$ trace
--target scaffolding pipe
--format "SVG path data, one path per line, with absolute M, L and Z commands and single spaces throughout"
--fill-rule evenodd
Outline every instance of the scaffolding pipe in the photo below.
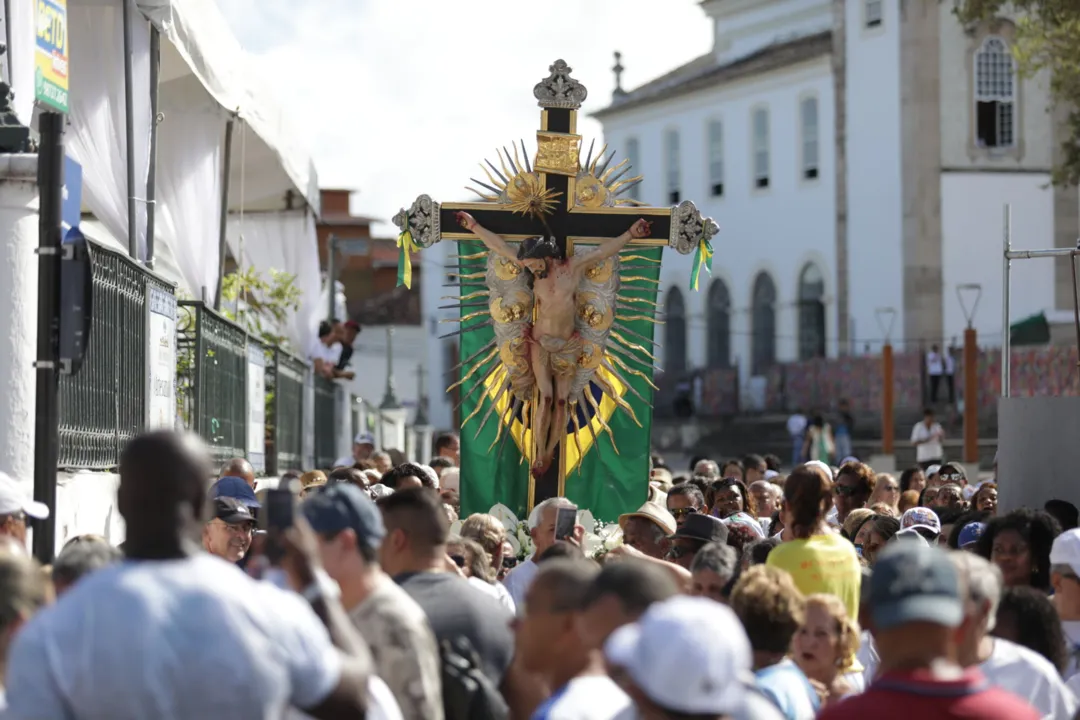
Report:
M 130 256 L 138 262 L 137 231 L 137 203 L 135 183 L 136 172 L 134 155 L 135 141 L 133 87 L 132 13 L 136 12 L 133 0 L 124 0 L 122 7 L 123 19 L 124 81 L 126 134 L 126 167 L 128 234 L 128 251 Z
M 1001 363 L 1001 397 L 1009 397 L 1010 393 L 1011 367 L 1010 307 L 1012 247 L 1011 242 L 1011 205 L 1006 204 L 1004 208 L 1003 257 L 1003 333 Z
M 159 80 L 160 74 L 160 34 L 157 28 L 151 24 L 150 33 L 150 101 L 151 119 L 147 184 L 146 230 L 147 234 L 146 265 L 153 270 L 154 264 L 156 215 L 156 181 L 158 137 Z

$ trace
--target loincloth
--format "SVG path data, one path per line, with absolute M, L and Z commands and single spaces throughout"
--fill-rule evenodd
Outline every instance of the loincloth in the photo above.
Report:
M 578 360 L 582 351 L 583 341 L 579 333 L 575 332 L 567 340 L 550 336 L 542 336 L 535 339 L 539 346 L 541 359 L 553 375 L 564 377 L 576 375 L 578 367 Z

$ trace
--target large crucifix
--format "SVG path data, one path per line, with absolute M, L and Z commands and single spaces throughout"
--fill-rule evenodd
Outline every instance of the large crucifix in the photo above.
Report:
M 462 308 L 470 296 L 485 295 L 488 300 L 470 304 L 489 306 L 496 337 L 492 345 L 504 364 L 506 401 L 497 406 L 498 388 L 492 391 L 492 409 L 498 409 L 500 418 L 533 409 L 521 425 L 532 430 L 534 446 L 521 451 L 533 461 L 528 505 L 565 492 L 565 462 L 549 462 L 551 454 L 561 458 L 564 449 L 553 438 L 568 421 L 564 404 L 599 407 L 582 385 L 613 395 L 615 380 L 593 375 L 605 368 L 619 377 L 614 364 L 641 375 L 613 353 L 641 345 L 610 348 L 609 336 L 618 325 L 616 297 L 621 249 L 625 246 L 671 247 L 684 254 L 697 250 L 707 261 L 712 252 L 709 242 L 718 228 L 688 201 L 673 208 L 648 207 L 624 194 L 643 179 L 631 174 L 628 158 L 612 166 L 615 151 L 585 149 L 577 128 L 577 114 L 588 93 L 560 59 L 550 66 L 550 75 L 533 88 L 541 110 L 540 127 L 536 134 L 537 150 L 531 159 L 524 142 L 498 154 L 499 165 L 481 166 L 488 180 L 473 180 L 482 202 L 438 203 L 423 195 L 393 219 L 402 231 L 402 260 L 406 263 L 413 245 L 426 249 L 439 240 L 482 241 L 490 253 L 488 272 L 463 277 L 462 285 L 483 276 L 489 292 L 462 293 Z M 551 321 L 544 314 L 567 311 L 557 297 L 566 296 L 570 314 L 568 331 L 545 339 L 542 333 L 566 323 Z M 569 424 L 569 437 L 581 431 L 575 411 Z M 516 314 L 508 311 L 513 297 L 521 299 Z M 551 444 L 546 441 L 549 422 L 555 422 Z M 463 374 L 469 370 L 470 358 L 462 360 Z M 640 343 L 652 343 L 651 334 Z M 621 295 L 618 301 L 635 302 Z M 627 404 L 614 396 L 621 408 Z

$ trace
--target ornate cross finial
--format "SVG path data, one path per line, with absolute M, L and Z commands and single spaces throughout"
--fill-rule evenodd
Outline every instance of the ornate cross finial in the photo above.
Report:
M 622 74 L 625 69 L 621 63 L 621 52 L 615 50 L 614 54 L 615 64 L 612 69 L 615 75 L 615 88 L 613 94 L 615 97 L 624 96 L 626 93 L 621 84 Z
M 559 59 L 549 67 L 550 75 L 534 87 L 534 96 L 538 101 L 539 107 L 548 108 L 579 109 L 587 97 L 587 88 L 569 75 L 572 70 L 563 59 Z

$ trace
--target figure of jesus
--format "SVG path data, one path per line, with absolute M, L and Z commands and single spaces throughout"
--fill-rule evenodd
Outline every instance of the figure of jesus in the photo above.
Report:
M 582 347 L 582 340 L 575 327 L 577 289 L 587 269 L 614 256 L 631 240 L 649 237 L 651 222 L 639 218 L 623 235 L 602 242 L 594 251 L 567 258 L 553 237 L 531 238 L 522 242 L 516 253 L 501 236 L 483 227 L 468 213 L 460 212 L 456 214 L 461 226 L 477 235 L 489 250 L 512 262 L 530 273 L 530 285 L 534 293 L 535 319 L 529 331 L 530 362 L 540 399 L 533 425 L 539 456 L 535 459 L 532 470 L 535 477 L 541 477 L 552 463 L 555 449 L 566 432 L 569 395 Z

